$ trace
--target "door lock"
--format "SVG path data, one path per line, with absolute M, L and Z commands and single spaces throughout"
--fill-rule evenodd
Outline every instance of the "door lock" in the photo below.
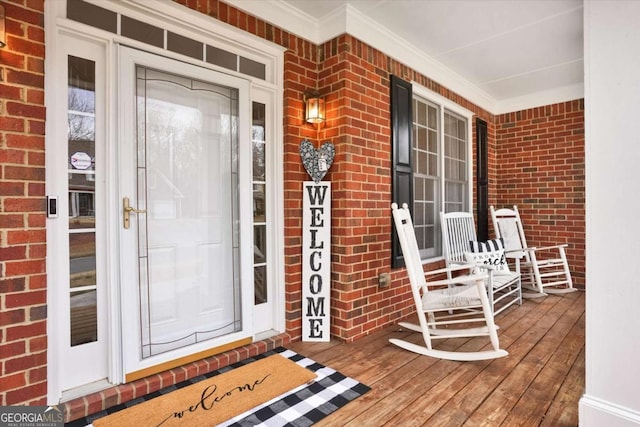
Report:
M 147 211 L 143 209 L 137 209 L 131 206 L 130 207 L 130 202 L 128 197 L 123 197 L 123 225 L 125 229 L 130 229 L 130 215 L 132 212 L 137 214 L 146 213 Z

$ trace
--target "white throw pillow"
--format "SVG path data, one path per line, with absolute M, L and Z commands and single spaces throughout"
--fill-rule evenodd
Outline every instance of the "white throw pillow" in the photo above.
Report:
M 505 256 L 504 249 L 494 251 L 476 252 L 465 252 L 465 258 L 467 262 L 480 265 L 490 265 L 494 267 L 494 274 L 509 274 L 510 272 Z M 482 272 L 482 269 L 476 269 L 481 272 Z M 477 272 L 475 268 L 473 272 Z

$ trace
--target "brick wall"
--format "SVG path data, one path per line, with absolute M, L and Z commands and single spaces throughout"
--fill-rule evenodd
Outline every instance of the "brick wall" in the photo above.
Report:
M 44 152 L 44 25 L 42 0 L 15 0 L 3 3 L 6 15 L 7 48 L 0 49 L 0 378 L 0 405 L 25 404 L 44 404 L 47 389 L 46 378 L 47 369 L 45 256 L 46 252 L 44 204 L 45 185 Z
M 302 200 L 302 182 L 311 180 L 301 163 L 299 151 L 300 142 L 306 138 L 317 143 L 318 131 L 312 126 L 304 123 L 302 112 L 304 108 L 303 98 L 306 91 L 317 89 L 318 71 L 318 50 L 315 44 L 289 36 L 289 49 L 285 52 L 284 107 L 284 182 L 285 270 L 286 316 L 286 331 L 294 338 L 299 338 L 302 334 Z
M 391 270 L 390 159 L 389 74 L 414 81 L 467 108 L 488 123 L 491 203 L 499 205 L 518 203 L 523 213 L 532 241 L 552 233 L 574 240 L 570 255 L 576 283 L 584 282 L 584 227 L 584 142 L 582 102 L 572 102 L 495 117 L 454 93 L 352 37 L 343 35 L 318 47 L 216 0 L 177 0 L 182 4 L 284 47 L 284 169 L 285 275 L 287 330 L 293 339 L 301 337 L 301 244 L 302 182 L 309 179 L 301 164 L 298 147 L 304 137 L 319 143 L 329 140 L 336 145 L 337 156 L 326 178 L 333 183 L 332 242 L 332 334 L 350 342 L 413 313 L 413 306 L 404 269 Z M 46 313 L 44 185 L 43 2 L 39 0 L 16 0 L 6 5 L 9 48 L 0 50 L 0 174 L 0 278 L 0 405 L 20 403 L 44 404 L 46 392 Z M 327 99 L 327 125 L 318 130 L 302 122 L 303 92 L 318 88 Z M 392 274 L 392 286 L 380 290 L 377 277 L 385 271 Z
M 529 246 L 535 246 L 566 242 L 570 244 L 567 254 L 575 287 L 585 288 L 585 201 L 584 100 L 576 100 L 568 102 L 500 115 L 496 117 L 495 172 L 496 189 L 495 198 L 497 207 L 517 205 L 521 215 Z
M 404 270 L 390 271 L 391 222 L 389 210 L 391 181 L 390 158 L 389 75 L 395 74 L 405 79 L 414 81 L 470 110 L 488 123 L 490 179 L 490 203 L 497 205 L 505 202 L 503 173 L 509 173 L 500 165 L 518 158 L 501 157 L 505 134 L 502 130 L 504 115 L 497 118 L 457 94 L 350 36 L 345 35 L 316 46 L 217 1 L 209 1 L 206 6 L 198 2 L 201 11 L 287 48 L 285 55 L 284 121 L 285 173 L 285 265 L 287 297 L 287 329 L 294 339 L 301 336 L 301 195 L 302 181 L 309 179 L 301 164 L 298 149 L 301 140 L 308 137 L 318 145 L 329 140 L 336 146 L 336 159 L 325 179 L 332 181 L 332 334 L 349 342 L 377 330 L 411 313 L 413 308 Z M 529 233 L 534 237 L 548 233 L 549 229 L 558 224 L 571 233 L 576 245 L 569 253 L 577 283 L 583 283 L 584 261 L 584 154 L 570 149 L 563 152 L 572 158 L 569 163 L 582 158 L 582 167 L 576 166 L 576 173 L 563 175 L 572 181 L 566 185 L 582 188 L 582 200 L 570 216 L 560 207 L 550 214 L 543 206 L 535 205 L 526 213 L 539 219 L 529 227 L 541 230 Z M 577 123 L 566 125 L 554 113 L 556 106 L 541 109 L 552 112 L 549 119 L 560 122 L 552 126 L 538 121 L 536 125 L 554 133 L 548 143 L 553 144 L 563 141 L 580 144 L 584 139 L 580 124 L 581 111 L 571 111 L 576 114 L 567 118 Z M 327 101 L 327 123 L 319 131 L 302 122 L 303 92 L 317 88 Z M 392 272 L 393 285 L 385 289 L 378 289 L 378 274 Z M 550 196 L 544 180 L 532 181 L 536 191 Z M 540 115 L 537 108 L 514 115 Z M 527 130 L 543 139 L 546 133 Z M 566 131 L 578 134 L 577 138 L 561 133 Z M 562 214 L 572 223 L 563 224 Z M 565 126 L 564 131 L 557 130 L 555 126 Z
M 380 329 L 413 312 L 413 303 L 404 269 L 391 271 L 391 219 L 390 210 L 391 168 L 389 76 L 395 74 L 407 80 L 413 80 L 470 110 L 489 123 L 490 136 L 493 131 L 493 116 L 455 93 L 352 37 L 344 35 L 317 46 L 218 1 L 176 0 L 182 4 L 287 48 L 284 58 L 284 151 L 285 274 L 287 331 L 294 340 L 301 337 L 301 298 L 302 182 L 309 179 L 301 163 L 298 149 L 301 141 L 307 137 L 318 145 L 328 140 L 336 146 L 336 158 L 325 179 L 332 181 L 332 294 L 331 309 L 332 334 L 349 342 Z M 327 102 L 327 120 L 324 127 L 317 129 L 303 122 L 304 92 L 318 89 Z M 392 272 L 392 286 L 384 289 L 378 288 L 378 274 Z
M 404 269 L 391 271 L 391 225 L 390 204 L 391 200 L 390 75 L 395 74 L 407 80 L 415 81 L 469 109 L 487 120 L 493 119 L 488 113 L 423 75 L 419 74 L 351 36 L 343 35 L 321 46 L 319 85 L 321 92 L 327 94 L 328 108 L 326 129 L 318 138 L 322 141 L 329 139 L 336 145 L 337 155 L 328 178 L 332 181 L 333 193 L 332 334 L 347 341 L 355 340 L 391 324 L 413 312 L 413 302 Z M 378 288 L 378 275 L 385 272 L 392 272 L 392 285 L 387 288 Z M 440 264 L 433 264 L 427 268 L 437 268 Z
M 391 179 L 390 171 L 389 76 L 385 69 L 388 62 L 385 56 L 350 36 L 341 36 L 321 46 L 319 88 L 327 95 L 328 119 L 325 132 L 320 135 L 322 141 L 329 140 L 336 145 L 336 158 L 329 177 L 333 186 L 332 219 L 333 254 L 332 271 L 332 334 L 346 340 L 355 339 L 388 324 L 399 315 L 399 309 L 408 303 L 406 296 L 397 297 L 398 288 L 378 289 L 377 275 L 390 270 L 390 201 Z M 399 301 L 394 308 L 394 299 Z

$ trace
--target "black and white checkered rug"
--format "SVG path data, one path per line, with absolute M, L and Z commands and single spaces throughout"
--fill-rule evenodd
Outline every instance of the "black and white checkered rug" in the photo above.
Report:
M 255 357 L 247 359 L 224 368 L 191 379 L 151 394 L 140 399 L 113 407 L 82 419 L 65 424 L 66 427 L 79 427 L 90 426 L 94 420 L 120 410 L 189 385 L 207 378 L 220 374 L 262 358 L 278 353 L 290 359 L 300 365 L 315 372 L 317 377 L 314 382 L 300 386 L 274 399 L 237 416 L 219 425 L 226 427 L 266 426 L 264 427 L 291 426 L 300 427 L 312 425 L 348 403 L 369 391 L 369 387 L 334 370 L 290 350 L 280 347 Z

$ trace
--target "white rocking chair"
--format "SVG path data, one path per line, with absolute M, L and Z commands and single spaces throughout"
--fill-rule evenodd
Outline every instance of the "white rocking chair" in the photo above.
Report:
M 443 251 L 447 267 L 468 263 L 473 260 L 468 258 L 472 257 L 471 243 L 476 241 L 475 221 L 472 214 L 467 212 L 452 212 L 448 213 L 440 212 L 440 220 L 442 233 Z M 516 258 L 513 266 L 515 271 L 511 271 L 507 268 L 503 271 L 498 270 L 494 264 L 477 264 L 476 267 L 488 273 L 486 284 L 490 304 L 494 317 L 512 305 L 517 304 L 522 305 L 522 292 L 519 259 Z M 449 279 L 453 278 L 449 272 Z
M 465 265 L 424 273 L 411 216 L 406 204 L 400 210 L 396 203 L 392 203 L 393 217 L 409 278 L 419 321 L 418 325 L 401 321 L 399 325 L 405 328 L 423 334 L 424 346 L 400 339 L 390 339 L 391 343 L 409 351 L 436 358 L 461 361 L 488 360 L 508 355 L 507 351 L 499 349 L 499 341 L 484 283 L 487 274 L 478 274 L 461 276 L 451 279 L 433 280 L 427 283 L 425 276 L 444 275 L 449 270 L 467 270 L 473 266 Z M 471 352 L 438 350 L 433 348 L 433 340 L 437 339 L 475 336 L 489 336 L 492 346 L 491 350 Z M 485 326 L 462 329 L 462 323 L 483 322 Z M 454 314 L 448 313 L 455 310 Z M 455 284 L 459 286 L 448 286 Z
M 521 263 L 522 287 L 536 292 L 535 294 L 525 293 L 524 297 L 540 297 L 548 294 L 561 294 L 576 291 L 573 285 L 570 271 L 565 251 L 567 244 L 562 244 L 540 247 L 528 247 L 526 240 L 524 230 L 517 207 L 497 209 L 491 206 L 490 211 L 496 236 L 504 240 L 507 257 L 525 257 Z

